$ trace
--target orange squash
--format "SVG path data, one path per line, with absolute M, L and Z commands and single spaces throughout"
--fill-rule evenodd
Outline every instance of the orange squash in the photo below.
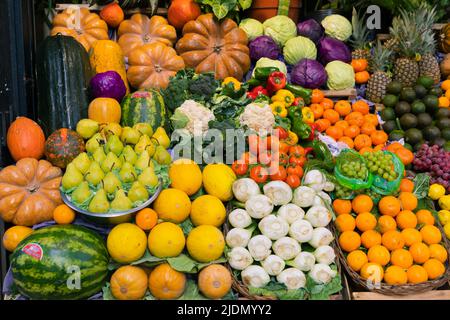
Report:
M 62 172 L 60 168 L 52 166 L 50 162 L 43 160 L 39 161 L 33 158 L 25 158 L 20 160 L 14 165 L 9 166 L 0 171 L 0 217 L 6 222 L 10 222 L 17 225 L 30 226 L 46 221 L 52 220 L 54 208 L 62 203 L 59 188 L 62 177 Z
M 148 277 L 145 271 L 139 267 L 131 266 L 122 266 L 114 272 L 115 273 L 111 276 L 110 285 L 112 295 L 117 299 L 122 300 L 135 300 L 142 299 L 145 295 L 148 285 Z
M 195 68 L 196 73 L 214 72 L 217 79 L 223 79 L 227 77 L 233 77 L 241 81 L 243 77 L 250 67 L 249 47 L 247 46 L 248 40 L 246 33 L 241 29 L 237 25 L 233 20 L 226 18 L 220 22 L 215 19 L 212 13 L 199 16 L 196 20 L 190 21 L 183 27 L 183 36 L 178 42 L 176 46 L 177 52 L 184 60 L 186 67 Z
M 73 37 L 82 44 L 87 51 L 89 51 L 93 43 L 99 40 L 105 40 L 109 39 L 107 23 L 101 19 L 98 14 L 90 12 L 87 8 L 80 8 L 74 7 L 67 9 L 61 13 L 56 15 L 53 21 L 53 27 L 51 31 L 51 37 L 60 34 Z
M 18 117 L 10 126 L 7 132 L 7 145 L 11 155 L 15 161 L 28 157 L 38 159 L 42 158 L 44 153 L 45 137 L 43 130 L 37 123 L 32 120 L 25 117 Z
M 211 299 L 219 299 L 223 297 L 231 290 L 232 282 L 232 278 L 230 273 L 228 269 L 221 265 L 217 264 L 213 264 L 201 270 L 198 278 L 198 282 L 199 290 L 207 297 Z
M 173 0 L 168 10 L 168 20 L 171 25 L 178 29 L 182 29 L 185 24 L 189 21 L 197 19 L 201 12 L 200 6 L 193 0 Z
M 128 80 L 132 87 L 137 89 L 164 88 L 168 86 L 170 77 L 174 76 L 179 70 L 184 69 L 185 64 L 182 58 L 178 55 L 174 49 L 163 44 L 156 42 L 137 48 L 130 52 L 128 61 L 129 67 L 127 74 Z
M 152 271 L 149 277 L 149 288 L 152 295 L 158 299 L 162 299 L 166 300 L 175 299 L 179 298 L 184 292 L 186 284 L 186 277 L 184 274 L 173 269 L 169 264 L 165 263 L 158 266 Z
M 448 23 L 441 29 L 440 38 L 440 44 L 441 48 L 444 53 L 450 53 L 450 23 Z
M 115 99 L 109 98 L 96 98 L 90 103 L 88 111 L 88 115 L 89 119 L 94 120 L 100 123 L 120 123 L 121 117 L 121 107 L 119 103 Z
M 167 20 L 163 17 L 159 16 L 154 16 L 150 18 L 148 16 L 141 14 L 134 14 L 130 19 L 122 22 L 119 27 L 118 34 L 119 38 L 118 42 L 122 49 L 125 56 L 127 56 L 135 49 L 144 45 L 156 42 L 159 42 L 168 46 L 173 46 L 177 39 L 176 31 L 174 27 L 168 24 Z

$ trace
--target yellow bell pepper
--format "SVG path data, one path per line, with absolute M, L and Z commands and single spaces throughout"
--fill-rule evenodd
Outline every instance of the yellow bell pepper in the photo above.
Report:
M 299 139 L 297 134 L 289 130 L 288 133 L 288 138 L 285 139 L 285 141 L 288 145 L 293 146 L 297 145 Z
M 278 90 L 275 95 L 271 97 L 272 102 L 274 102 L 279 101 L 284 103 L 286 107 L 287 107 L 291 106 L 295 99 L 295 97 L 293 93 L 288 90 L 284 89 L 280 89 L 282 90 Z
M 270 105 L 273 114 L 278 116 L 284 118 L 287 116 L 288 112 L 286 107 L 284 103 L 280 101 L 276 101 L 271 104 Z
M 226 86 L 228 83 L 232 83 L 234 87 L 234 90 L 237 91 L 241 89 L 241 82 L 235 78 L 233 77 L 227 77 L 223 80 L 222 85 L 222 86 Z
M 314 114 L 310 108 L 309 107 L 305 107 L 301 109 L 303 110 L 302 111 L 303 121 L 308 124 L 313 124 L 315 119 L 314 118 Z

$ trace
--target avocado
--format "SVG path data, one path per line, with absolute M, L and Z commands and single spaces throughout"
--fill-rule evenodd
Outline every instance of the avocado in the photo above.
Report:
M 441 133 L 442 137 L 448 141 L 450 141 L 450 127 L 448 127 L 443 129 L 442 128 Z
M 395 111 L 391 108 L 386 108 L 381 111 L 381 117 L 384 121 L 393 120 L 395 119 L 396 115 L 395 116 Z
M 444 118 L 450 118 L 450 109 L 448 108 L 439 108 L 435 115 L 435 118 L 439 119 Z
M 400 130 L 396 130 L 392 131 L 389 135 L 389 140 L 392 141 L 397 141 L 403 138 L 404 138 L 404 132 Z
M 424 128 L 432 124 L 432 120 L 431 116 L 427 113 L 422 113 L 417 116 L 418 124 L 418 128 Z
M 389 134 L 391 132 L 396 129 L 396 121 L 394 120 L 388 120 L 382 125 L 383 131 L 384 131 Z
M 411 105 L 411 111 L 412 113 L 417 115 L 426 111 L 426 106 L 423 102 L 419 100 L 415 100 Z
M 439 101 L 438 97 L 430 95 L 426 95 L 422 100 L 426 106 L 427 110 L 428 113 L 433 114 L 438 111 L 439 107 Z
M 424 137 L 427 141 L 432 141 L 441 136 L 441 132 L 440 131 L 436 126 L 431 125 L 426 127 L 425 127 L 422 132 Z
M 434 84 L 434 80 L 430 77 L 426 76 L 422 76 L 418 78 L 417 83 L 423 86 L 427 89 L 430 89 Z
M 411 113 L 406 113 L 400 117 L 400 124 L 403 130 L 416 127 L 418 123 L 417 117 Z
M 419 84 L 413 87 L 413 88 L 416 94 L 416 97 L 420 99 L 427 95 L 428 92 L 426 88 L 423 86 Z
M 431 145 L 437 145 L 441 147 L 445 145 L 446 141 L 444 138 L 440 137 L 437 138 L 431 141 Z
M 435 124 L 440 130 L 442 130 L 446 128 L 450 128 L 450 118 L 441 118 L 437 120 Z
M 411 111 L 411 107 L 409 103 L 405 101 L 401 101 L 397 103 L 395 107 L 395 112 L 398 117 L 406 113 L 412 112 Z
M 416 98 L 416 94 L 413 88 L 409 87 L 406 87 L 402 89 L 400 95 L 400 100 L 405 101 L 410 103 L 414 101 Z
M 398 97 L 394 95 L 390 94 L 387 94 L 383 99 L 383 101 L 382 101 L 385 106 L 385 107 L 390 108 L 395 107 L 398 101 Z
M 435 87 L 431 88 L 428 92 L 428 94 L 434 96 L 439 97 L 443 95 L 443 90 L 440 88 L 438 87 Z
M 409 128 L 405 133 L 405 141 L 410 144 L 413 145 L 414 145 L 423 140 L 423 136 L 421 131 L 419 129 L 415 128 Z
M 395 95 L 399 95 L 401 91 L 403 86 L 401 82 L 397 81 L 393 81 L 389 83 L 386 88 L 387 89 L 387 93 Z

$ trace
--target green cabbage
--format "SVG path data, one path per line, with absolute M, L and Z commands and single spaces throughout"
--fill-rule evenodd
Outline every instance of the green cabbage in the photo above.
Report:
M 280 15 L 281 16 L 276 16 L 271 18 L 267 20 L 263 23 L 264 29 L 264 34 L 269 36 L 274 39 L 275 42 L 282 48 L 286 42 L 290 39 L 296 37 L 297 33 L 297 28 L 295 22 L 288 17 Z
M 282 72 L 287 75 L 287 68 L 285 64 L 282 61 L 269 59 L 270 58 L 263 57 L 257 61 L 255 67 L 253 71 L 252 78 L 254 75 L 254 73 L 257 68 L 264 67 L 276 67 Z
M 327 84 L 330 90 L 341 90 L 354 87 L 355 83 L 355 76 L 354 71 L 352 66 L 346 63 L 336 60 L 328 63 L 325 69 L 328 75 L 328 79 Z
M 252 40 L 259 36 L 262 36 L 264 32 L 263 24 L 257 20 L 255 19 L 248 18 L 243 20 L 242 20 L 239 26 L 239 27 L 245 31 L 247 35 L 249 40 Z
M 325 33 L 329 36 L 337 39 L 341 41 L 346 41 L 352 34 L 352 25 L 348 19 L 338 14 L 334 14 L 326 17 L 322 22 L 322 26 L 325 28 Z
M 317 49 L 314 43 L 309 39 L 305 37 L 299 36 L 286 41 L 283 51 L 284 56 L 287 63 L 293 65 L 297 64 L 301 59 L 310 59 L 315 60 L 317 56 Z

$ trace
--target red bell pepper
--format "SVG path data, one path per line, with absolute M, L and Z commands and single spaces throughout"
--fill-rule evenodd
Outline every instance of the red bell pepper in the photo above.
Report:
M 258 86 L 254 88 L 251 91 L 247 92 L 247 96 L 251 99 L 254 100 L 260 95 L 264 95 L 268 96 L 268 91 L 262 86 Z
M 305 105 L 304 100 L 302 97 L 296 97 L 293 103 L 292 102 L 292 106 L 303 106 Z
M 285 88 L 287 81 L 286 75 L 282 72 L 278 71 L 275 71 L 270 74 L 267 80 L 267 83 L 266 88 L 269 93 L 271 95 L 281 89 Z

